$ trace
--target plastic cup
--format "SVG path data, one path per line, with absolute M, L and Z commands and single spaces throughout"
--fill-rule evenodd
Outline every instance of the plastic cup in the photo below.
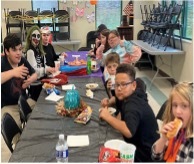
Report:
M 60 56 L 59 57 L 60 65 L 64 65 L 64 61 L 65 59 L 63 55 L 62 55 Z
M 54 61 L 55 65 L 55 70 L 58 71 L 59 71 L 60 65 L 60 61 Z
M 91 66 L 94 71 L 96 68 L 96 64 L 98 63 L 94 60 L 91 61 Z
M 135 145 L 126 143 L 122 143 L 124 144 L 121 144 L 119 148 L 120 150 L 120 156 L 121 162 L 126 163 L 132 163 L 134 162 L 136 147 Z
M 111 78 L 112 85 L 111 89 L 114 90 L 116 88 L 114 87 L 115 81 L 115 75 L 110 75 L 110 80 Z

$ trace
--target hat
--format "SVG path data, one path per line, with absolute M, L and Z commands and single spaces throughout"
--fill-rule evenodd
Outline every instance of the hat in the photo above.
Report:
M 43 26 L 45 27 L 41 27 L 41 33 L 48 34 L 46 33 L 51 33 L 49 27 L 47 26 Z
M 96 33 L 95 31 L 95 35 L 99 35 L 99 33 L 105 29 L 107 29 L 106 25 L 102 24 L 101 23 L 98 27 Z

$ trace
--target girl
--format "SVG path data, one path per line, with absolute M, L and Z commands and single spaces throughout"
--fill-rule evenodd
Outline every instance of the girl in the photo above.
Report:
M 167 104 L 164 115 L 163 121 L 163 126 L 161 130 L 161 136 L 155 143 L 152 148 L 152 159 L 160 161 L 165 160 L 163 161 L 170 162 L 192 162 L 193 158 L 193 88 L 190 83 L 184 82 L 183 83 L 177 84 L 172 90 L 169 98 Z M 169 139 L 166 136 L 167 132 L 173 130 L 174 126 L 173 122 L 174 118 L 178 118 L 182 120 L 183 124 L 182 127 L 176 137 Z

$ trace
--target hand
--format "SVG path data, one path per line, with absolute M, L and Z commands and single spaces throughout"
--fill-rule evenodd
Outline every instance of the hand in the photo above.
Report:
M 63 58 L 66 58 L 68 56 L 67 53 L 63 52 L 60 54 L 65 57 Z
M 101 102 L 101 106 L 104 107 L 108 106 L 109 104 L 109 99 L 108 98 L 104 98 Z
M 30 87 L 30 85 L 32 82 L 30 77 L 32 77 L 28 75 L 27 78 L 27 80 L 24 80 L 22 86 L 23 89 L 26 89 L 29 85 Z
M 25 79 L 29 73 L 28 68 L 24 66 L 24 64 L 20 66 L 13 69 L 14 72 L 13 73 L 14 76 L 18 78 Z
M 120 40 L 120 46 L 123 47 L 124 47 L 124 41 L 126 40 Z
M 102 120 L 106 120 L 107 117 L 110 116 L 110 112 L 108 111 L 108 107 L 107 106 L 103 108 L 101 108 L 101 110 L 99 112 L 99 118 L 104 119 Z
M 160 132 L 162 133 L 162 138 L 167 139 L 166 135 L 168 131 L 169 131 L 173 130 L 174 126 L 174 122 L 172 121 L 168 123 L 163 126 Z
M 55 67 L 48 67 L 47 70 L 47 72 L 52 73 L 56 72 L 55 71 Z

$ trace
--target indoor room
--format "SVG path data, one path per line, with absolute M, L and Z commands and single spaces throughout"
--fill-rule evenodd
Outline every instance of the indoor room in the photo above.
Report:
M 193 0 L 172 0 L 49 0 L 1 0 L 1 135 L 1 162 L 71 162 L 75 163 L 98 162 L 193 162 L 193 143 L 190 142 L 193 137 L 193 130 L 189 124 L 193 124 L 193 18 Z M 167 136 L 175 127 L 175 119 L 182 123 L 172 137 Z M 175 137 L 178 145 L 176 149 L 170 144 L 165 147 L 164 141 L 172 144 Z M 188 150 L 187 154 L 181 155 L 184 148 Z M 161 156 L 157 156 L 157 152 L 161 152 L 167 149 Z M 169 153 L 172 149 L 177 152 L 173 155 Z

